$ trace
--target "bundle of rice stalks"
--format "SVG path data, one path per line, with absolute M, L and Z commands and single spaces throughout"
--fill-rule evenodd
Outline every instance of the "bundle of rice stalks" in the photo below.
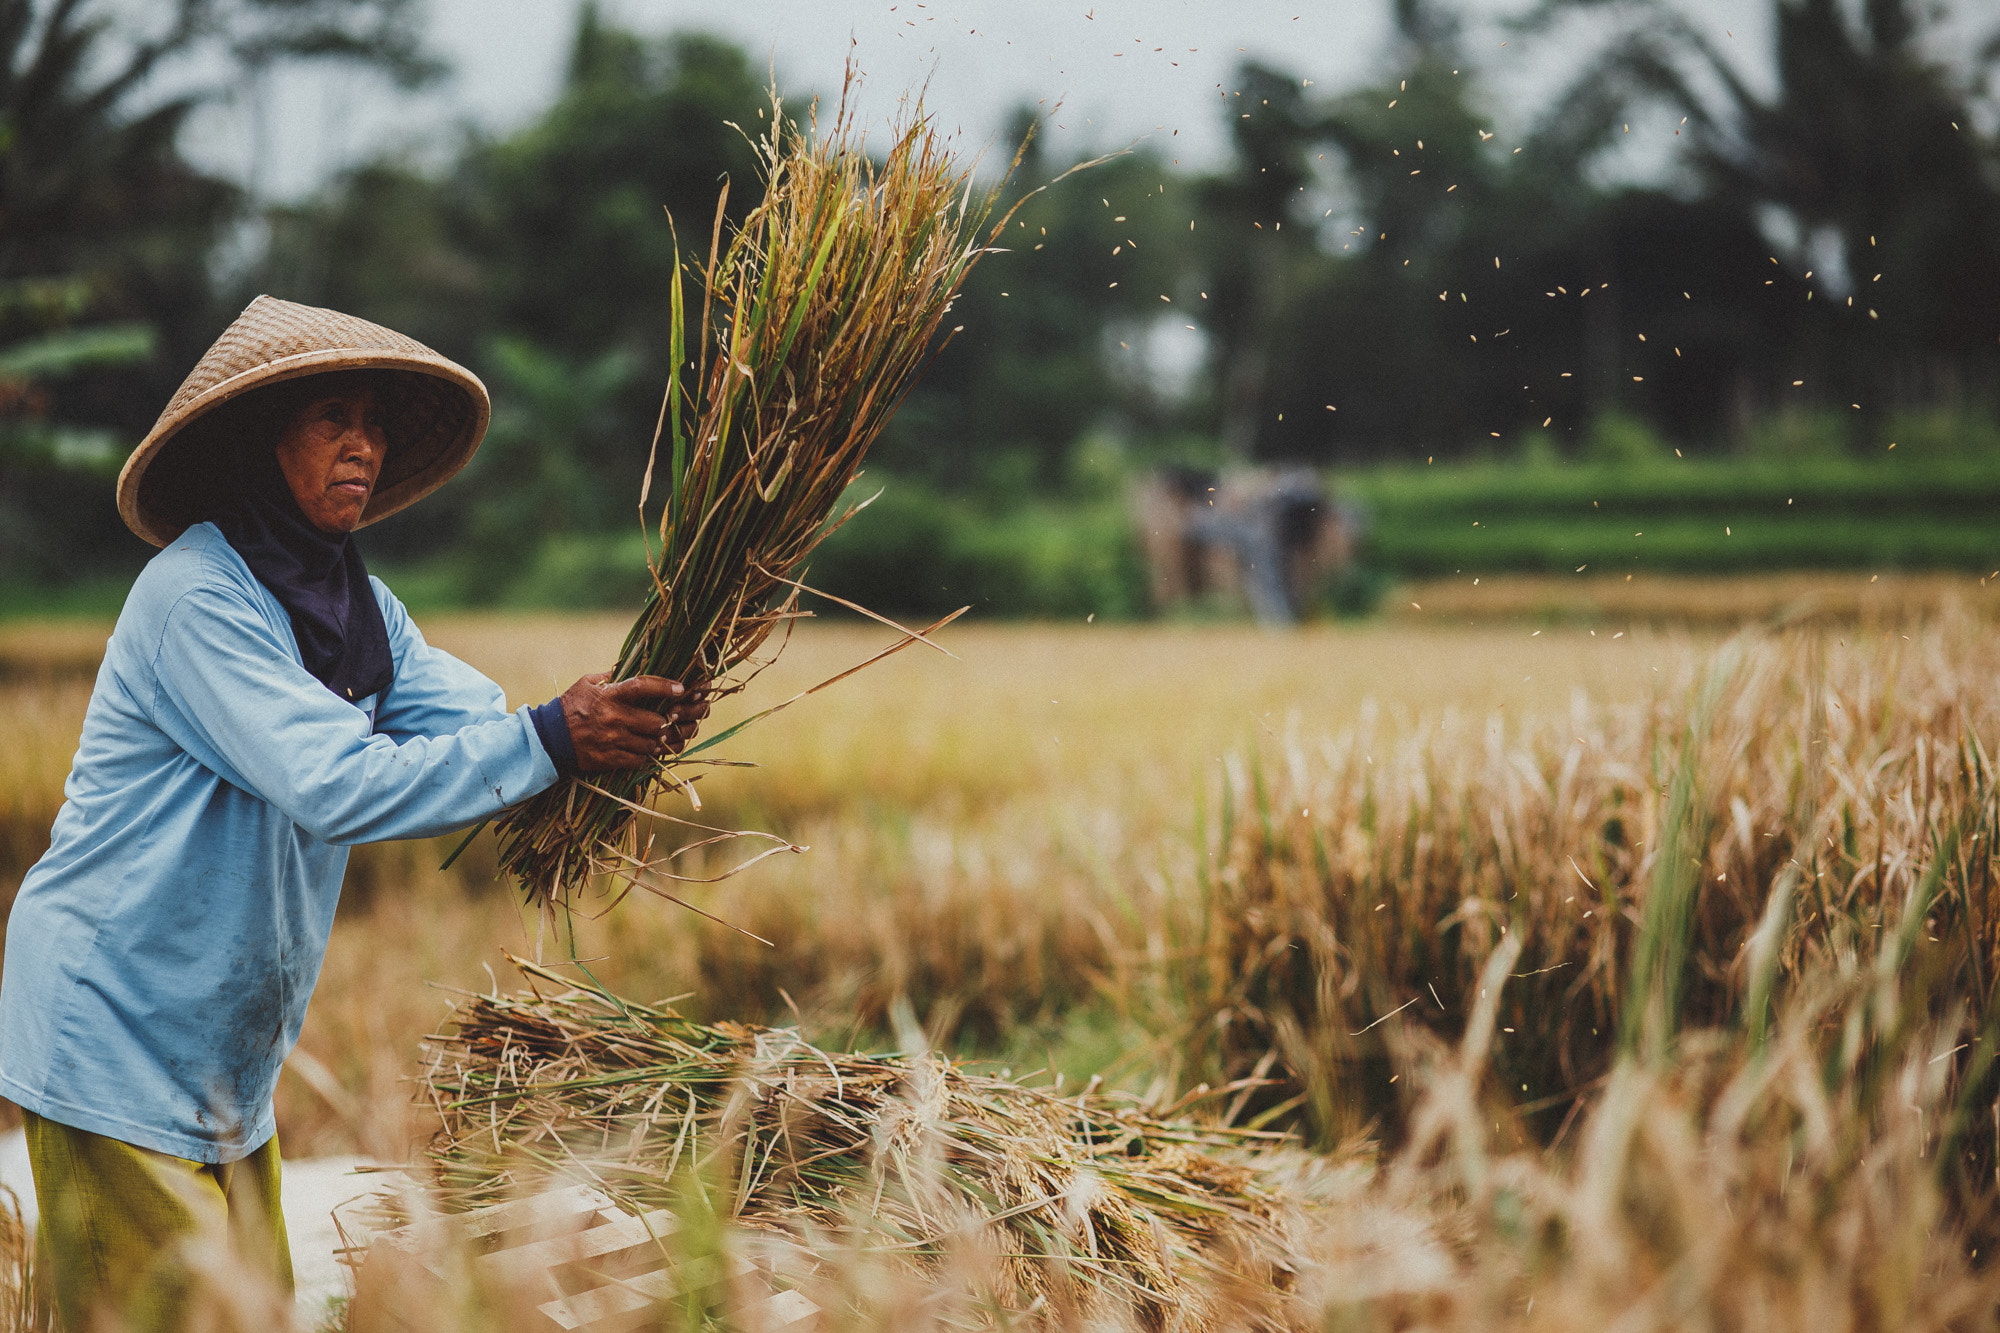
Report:
M 651 673 L 705 685 L 710 699 L 739 690 L 772 630 L 798 614 L 793 573 L 831 529 L 828 520 L 872 444 L 941 341 L 944 317 L 966 276 L 999 231 L 989 226 L 995 194 L 974 189 L 969 168 L 956 160 L 918 106 L 880 164 L 869 160 L 845 100 L 829 129 L 792 127 L 774 103 L 771 132 L 759 147 L 767 177 L 764 199 L 725 243 L 719 205 L 698 317 L 688 309 L 677 273 L 671 309 L 673 378 L 667 389 L 640 505 L 647 515 L 656 464 L 667 469 L 652 590 L 612 670 L 615 679 Z M 673 877 L 640 841 L 634 818 L 663 786 L 691 789 L 668 765 L 611 777 L 565 780 L 507 815 L 501 825 L 500 865 L 521 880 L 531 900 L 563 902 L 592 873 L 613 872 L 634 882 Z
M 427 1086 L 443 1121 L 431 1154 L 446 1205 L 466 1208 L 532 1192 L 554 1177 L 587 1182 L 636 1211 L 685 1206 L 691 1185 L 730 1200 L 717 1210 L 736 1224 L 824 1249 L 863 1234 L 866 1250 L 924 1271 L 975 1243 L 988 1260 L 985 1297 L 1007 1311 L 1115 1312 L 1153 1327 L 1207 1328 L 1244 1317 L 1242 1289 L 1277 1303 L 1293 1283 L 1285 1241 L 1288 1201 L 1261 1168 L 1275 1165 L 1279 1134 L 1151 1116 L 1092 1090 L 1071 1096 L 972 1071 L 944 1058 L 842 1054 L 816 1049 L 794 1031 L 689 1021 L 664 1005 L 640 1006 L 523 962 L 534 993 L 470 997 L 433 1047 Z

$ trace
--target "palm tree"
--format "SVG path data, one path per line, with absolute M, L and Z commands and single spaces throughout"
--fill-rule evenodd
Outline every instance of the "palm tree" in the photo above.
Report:
M 179 138 L 192 111 L 222 90 L 226 79 L 161 94 L 162 75 L 218 52 L 230 72 L 291 59 L 362 61 L 408 83 L 436 72 L 416 40 L 414 0 L 161 0 L 140 8 L 99 0 L 0 0 L 0 392 L 9 447 L 0 452 L 0 569 L 17 564 L 9 552 L 33 551 L 39 576 L 81 568 L 106 552 L 136 553 L 122 532 L 101 467 L 67 465 L 117 451 L 142 430 L 227 314 L 213 309 L 210 261 L 243 204 L 237 186 L 196 169 L 182 155 Z
M 1208 307 L 1208 326 L 1217 343 L 1220 434 L 1225 455 L 1245 462 L 1259 451 L 1275 324 L 1284 302 L 1289 272 L 1301 255 L 1311 251 L 1317 229 L 1299 205 L 1314 177 L 1312 147 L 1325 131 L 1324 110 L 1305 90 L 1306 80 L 1253 60 L 1241 65 L 1225 105 L 1236 160 L 1231 171 L 1209 182 L 1202 201 L 1217 230 L 1208 237 L 1214 299 Z
M 1547 0 L 1538 22 L 1583 8 L 1624 10 L 1624 29 L 1603 58 L 1578 79 L 1552 121 L 1605 129 L 1633 102 L 1657 99 L 1686 117 L 1687 158 L 1704 190 L 1761 219 L 1799 273 L 1809 269 L 1822 307 L 1818 372 L 1870 406 L 1959 396 L 1982 380 L 1991 387 L 2000 375 L 2000 144 L 1978 131 L 1974 108 L 1985 96 L 1984 73 L 2000 59 L 2000 33 L 1963 47 L 1966 61 L 1956 69 L 1931 54 L 1950 13 L 1927 0 L 1869 0 L 1857 7 L 1834 0 L 1772 0 L 1775 89 L 1760 95 L 1710 38 L 1660 0 Z
M 173 62 L 216 47 L 238 64 L 258 69 L 285 59 L 336 59 L 371 64 L 408 83 L 438 71 L 417 45 L 410 0 L 173 0 L 155 7 L 145 27 L 118 21 L 118 11 L 101 0 L 0 0 L 0 273 L 0 279 L 72 273 L 88 275 L 105 301 L 107 287 L 130 288 L 109 299 L 131 303 L 191 294 L 176 288 L 206 260 L 214 236 L 237 202 L 236 190 L 188 165 L 177 142 L 188 117 L 219 85 L 154 97 L 151 82 Z

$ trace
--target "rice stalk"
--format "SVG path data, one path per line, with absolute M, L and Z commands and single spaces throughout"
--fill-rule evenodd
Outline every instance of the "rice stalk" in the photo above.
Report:
M 1679 756 L 1670 783 L 1660 826 L 1665 841 L 1656 858 L 1636 941 L 1620 1035 L 1621 1048 L 1630 1053 L 1643 1044 L 1655 1055 L 1677 1027 L 1697 900 L 1701 889 L 1703 857 L 1711 839 L 1712 811 L 1699 792 L 1699 767 L 1722 697 L 1741 663 L 1740 645 L 1731 644 L 1709 664 L 1696 697 L 1691 702 Z
M 872 1056 L 821 1052 L 787 1031 L 694 1022 L 525 966 L 534 994 L 471 997 L 435 1047 L 427 1084 L 446 1121 L 431 1155 L 442 1202 L 453 1209 L 538 1190 L 556 1178 L 590 1182 L 633 1207 L 672 1208 L 700 1254 L 737 1253 L 810 1296 L 830 1318 L 814 1327 L 1260 1329 L 1993 1329 L 2000 1281 L 1950 1196 L 1953 1094 L 1969 1091 L 1948 1055 L 1971 1035 L 1961 1017 L 1925 1018 L 1881 1036 L 1886 1078 L 1835 1058 L 1848 1019 L 1883 1004 L 1877 971 L 1813 963 L 1780 1000 L 1763 1043 L 1741 1029 L 1685 1029 L 1657 1054 L 1623 1053 L 1581 1112 L 1569 1150 L 1548 1150 L 1512 1132 L 1522 1110 L 1495 1058 L 1525 941 L 1511 930 L 1485 962 L 1466 1032 L 1453 1046 L 1412 1027 L 1395 1052 L 1410 1100 L 1407 1137 L 1378 1162 L 1350 1150 L 1327 1158 L 1273 1147 L 1272 1138 L 979 1075 L 928 1055 Z M 691 1292 L 679 1327 L 756 1327 L 710 1293 Z M 1932 1013 L 1931 978 L 1907 973 L 1890 983 L 1900 1013 Z
M 12 1188 L 0 1185 L 0 1330 L 31 1330 L 45 1327 L 47 1312 L 37 1283 L 34 1229 L 25 1220 L 20 1200 Z
M 1549 1150 L 1503 1131 L 1517 1110 L 1480 1044 L 1494 1029 L 1473 1024 L 1454 1053 L 1424 1033 L 1404 1069 L 1415 1081 L 1412 1136 L 1373 1183 L 1345 1206 L 1315 1211 L 1303 1246 L 1314 1258 L 1299 1296 L 1324 1328 L 1465 1330 L 1747 1329 L 1994 1329 L 2000 1276 L 1983 1257 L 1980 1234 L 1949 1198 L 1950 1144 L 1937 1133 L 1959 1078 L 1945 1054 L 1971 1035 L 1956 1018 L 1920 1022 L 1886 1040 L 1890 1078 L 1829 1066 L 1846 1019 L 1876 1003 L 1874 978 L 1815 963 L 1780 1003 L 1760 1044 L 1743 1031 L 1684 1028 L 1662 1052 L 1621 1054 L 1578 1118 L 1566 1147 Z M 1904 1011 L 1928 1011 L 1922 978 L 1905 978 Z
M 648 524 L 656 473 L 664 469 L 651 591 L 612 668 L 615 680 L 653 673 L 696 685 L 712 700 L 737 692 L 764 662 L 756 656 L 776 630 L 802 614 L 794 574 L 821 540 L 856 511 L 829 522 L 869 448 L 945 337 L 944 317 L 970 270 L 994 240 L 995 190 L 980 190 L 917 103 L 879 164 L 869 158 L 845 95 L 829 126 L 794 127 L 774 99 L 772 128 L 759 146 L 766 186 L 763 199 L 725 241 L 720 204 L 697 316 L 675 272 L 670 319 L 673 365 L 639 505 Z M 511 811 L 500 821 L 500 866 L 520 879 L 531 901 L 566 904 L 588 876 L 606 872 L 651 889 L 681 876 L 641 838 L 638 816 L 663 789 L 694 790 L 679 767 L 747 722 L 649 769 L 563 781 Z M 905 632 L 899 648 L 924 636 Z

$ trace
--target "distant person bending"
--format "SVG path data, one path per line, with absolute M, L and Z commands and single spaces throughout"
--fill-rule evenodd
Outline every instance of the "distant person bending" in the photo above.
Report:
M 584 677 L 550 704 L 508 712 L 498 686 L 425 641 L 395 596 L 367 574 L 349 532 L 419 500 L 464 466 L 484 433 L 489 403 L 475 376 L 410 339 L 336 313 L 259 297 L 211 348 L 120 474 L 119 510 L 138 535 L 164 548 L 136 579 L 105 651 L 48 853 L 27 873 L 10 916 L 0 988 L 0 1091 L 24 1108 L 39 1211 L 38 1258 L 64 1325 L 76 1329 L 105 1314 L 126 1328 L 178 1327 L 189 1290 L 184 1248 L 219 1244 L 290 1291 L 272 1098 L 282 1063 L 296 1042 L 323 960 L 350 844 L 444 834 L 495 814 L 551 785 L 561 773 L 638 768 L 687 743 L 707 706 L 670 679 Z

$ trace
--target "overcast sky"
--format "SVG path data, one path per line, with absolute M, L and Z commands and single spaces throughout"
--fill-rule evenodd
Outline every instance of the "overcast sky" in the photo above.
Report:
M 1116 146 L 1150 135 L 1185 165 L 1212 165 L 1225 144 L 1215 91 L 1247 56 L 1292 70 L 1324 92 L 1388 75 L 1391 49 L 1388 0 L 870 0 L 740 0 L 731 6 L 680 0 L 605 0 L 604 11 L 616 21 L 649 34 L 696 27 L 729 36 L 774 70 L 785 89 L 836 92 L 850 48 L 867 79 L 864 111 L 884 120 L 902 93 L 928 81 L 928 102 L 946 124 L 985 144 L 1019 103 L 1061 108 L 1048 124 L 1049 146 L 1058 156 Z M 534 116 L 555 94 L 576 18 L 573 0 L 430 0 L 430 44 L 455 70 L 443 84 L 414 97 L 347 69 L 297 69 L 279 76 L 264 95 L 265 151 L 254 150 L 254 99 L 247 93 L 209 110 L 194 124 L 187 147 L 205 165 L 246 180 L 261 160 L 258 185 L 268 197 L 296 197 L 346 166 L 385 150 L 448 153 L 461 123 L 502 131 Z M 1502 123 L 1520 123 L 1577 68 L 1589 45 L 1589 30 L 1526 41 L 1497 22 L 1525 0 L 1470 0 L 1466 47 L 1480 68 Z M 1766 0 L 1681 0 L 1681 7 L 1735 52 L 1752 80 L 1763 83 L 1769 47 Z

